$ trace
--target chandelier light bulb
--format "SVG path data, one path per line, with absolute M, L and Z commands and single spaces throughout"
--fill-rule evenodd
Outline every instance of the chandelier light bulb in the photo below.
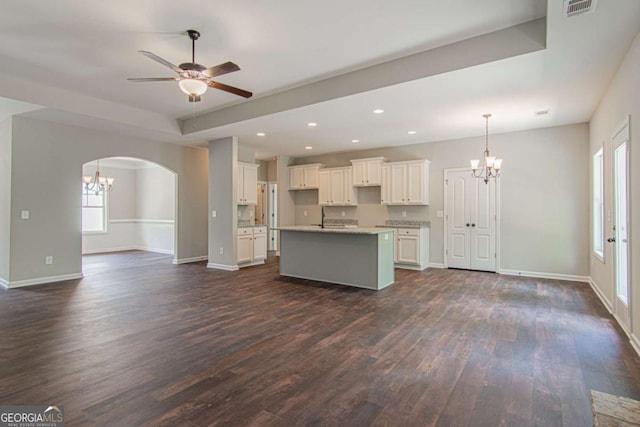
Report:
M 471 168 L 474 172 L 475 171 L 478 169 L 480 160 L 470 160 Z

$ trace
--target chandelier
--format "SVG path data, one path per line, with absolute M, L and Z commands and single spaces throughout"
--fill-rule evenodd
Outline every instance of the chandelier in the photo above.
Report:
M 97 164 L 96 171 L 94 176 L 83 176 L 83 181 L 86 192 L 94 192 L 96 196 L 103 192 L 111 191 L 114 180 L 114 178 L 110 177 L 104 177 L 100 175 L 99 166 L 99 160 L 97 160 Z
M 488 144 L 489 133 L 488 128 L 488 121 L 492 114 L 484 114 L 483 116 L 486 121 L 486 132 L 484 158 L 483 164 L 480 166 L 480 160 L 470 160 L 473 177 L 484 180 L 485 184 L 488 183 L 488 179 L 494 179 L 500 177 L 500 170 L 502 162 L 502 159 L 490 155 Z

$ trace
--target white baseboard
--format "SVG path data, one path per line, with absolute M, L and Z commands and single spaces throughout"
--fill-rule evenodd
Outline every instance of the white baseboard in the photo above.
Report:
M 43 284 L 62 281 L 78 279 L 84 278 L 82 273 L 73 273 L 64 275 L 43 277 L 10 282 L 6 282 L 5 280 L 1 279 L 1 284 L 9 289 Z
M 9 287 L 9 282 L 6 280 L 2 278 L 0 278 L 0 286 L 1 286 L 8 289 Z
M 261 265 L 265 264 L 265 259 L 261 259 L 257 260 L 241 264 L 238 265 L 239 268 L 249 267 L 252 266 Z
M 83 250 L 82 254 L 84 255 L 93 254 L 106 253 L 127 251 L 136 250 L 173 255 L 175 251 L 170 250 L 140 246 L 122 246 L 124 247 L 119 247 L 105 248 L 97 249 Z
M 236 265 L 229 265 L 213 263 L 207 263 L 207 268 L 223 270 L 228 271 L 236 271 L 240 268 Z
M 609 313 L 613 314 L 613 309 L 611 301 L 608 300 L 605 296 L 600 290 L 596 283 L 591 279 L 593 278 L 589 278 L 589 283 L 591 287 L 596 295 L 601 301 Z
M 190 258 L 176 259 L 174 257 L 173 264 L 179 265 L 177 264 L 182 264 L 195 262 L 204 261 L 208 260 L 208 256 L 201 256 L 197 257 L 192 257 Z
M 640 355 L 640 341 L 636 335 L 632 333 L 630 336 L 630 342 L 632 346 L 638 355 Z
M 564 274 L 537 272 L 514 270 L 500 269 L 499 274 L 525 277 L 529 277 L 549 279 L 569 281 L 573 281 L 589 283 L 591 277 L 565 274 Z
M 446 268 L 444 264 L 442 263 L 429 263 L 429 268 L 443 269 Z

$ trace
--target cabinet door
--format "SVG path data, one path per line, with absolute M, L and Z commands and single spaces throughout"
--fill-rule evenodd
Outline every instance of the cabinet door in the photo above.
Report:
M 425 198 L 425 170 L 424 163 L 417 163 L 413 164 L 408 164 L 407 168 L 406 193 L 407 203 L 412 204 L 427 204 Z
M 329 205 L 331 196 L 331 176 L 330 171 L 319 171 L 319 180 L 318 203 L 321 205 Z
M 353 177 L 352 172 L 349 168 L 343 171 L 343 185 L 344 193 L 345 201 L 344 199 L 346 205 L 354 205 L 354 206 L 358 204 L 357 192 L 357 188 L 353 186 Z
M 267 244 L 266 233 L 262 233 L 258 234 L 254 234 L 253 239 L 253 260 L 266 259 L 267 255 Z
M 244 204 L 244 188 L 245 190 L 244 181 L 244 169 L 245 169 L 243 165 L 238 165 L 237 168 L 237 204 L 241 204 L 240 205 Z
M 353 162 L 353 184 L 357 186 L 360 185 L 366 185 L 367 176 L 366 173 L 367 169 L 366 168 L 366 162 Z
M 366 167 L 367 171 L 367 185 L 380 185 L 382 181 L 382 165 L 380 161 L 372 161 L 367 163 Z
M 386 166 L 382 166 L 382 172 L 381 193 L 381 204 L 385 205 L 391 203 L 391 166 L 384 165 Z
M 345 205 L 344 182 L 344 170 L 332 170 L 331 173 L 331 179 L 330 177 L 331 187 L 330 196 L 331 200 L 331 204 L 338 205 Z
M 391 169 L 390 174 L 391 175 L 390 202 L 392 204 L 406 204 L 405 185 L 406 165 L 402 164 L 398 165 L 391 165 Z
M 245 235 L 239 235 L 237 242 L 237 262 L 239 263 L 248 262 L 252 260 L 253 254 L 253 234 L 247 234 Z
M 303 186 L 305 188 L 318 188 L 319 182 L 319 169 L 316 165 L 311 167 L 307 167 L 303 168 L 303 177 L 304 181 Z
M 420 257 L 420 253 L 419 236 L 407 236 L 399 235 L 397 239 L 397 243 L 396 262 L 400 263 L 411 264 L 419 264 Z
M 291 168 L 290 170 L 289 168 L 290 174 L 289 180 L 290 178 L 289 187 L 291 189 L 298 189 L 303 188 L 304 178 L 304 173 L 302 168 Z
M 244 191 L 244 205 L 257 205 L 257 167 L 251 166 L 244 166 L 244 177 L 243 181 Z

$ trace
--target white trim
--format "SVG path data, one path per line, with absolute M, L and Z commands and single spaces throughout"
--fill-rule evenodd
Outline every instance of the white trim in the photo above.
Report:
M 2 285 L 10 289 L 43 284 L 84 278 L 82 273 L 74 273 L 71 274 L 43 277 L 10 282 L 7 283 L 4 279 L 0 279 Z
M 415 265 L 399 263 L 395 263 L 394 266 L 395 269 L 404 269 L 418 271 L 422 271 L 429 267 L 428 265 L 424 266 L 420 265 Z
M 196 262 L 208 260 L 208 256 L 206 254 L 205 256 L 191 257 L 192 258 L 175 259 L 174 257 L 173 264 L 177 265 L 182 264 Z
M 0 286 L 1 286 L 7 289 L 9 288 L 9 282 L 2 278 L 0 278 Z
M 252 266 L 261 265 L 265 264 L 265 260 L 264 258 L 262 259 L 256 260 L 238 265 L 239 268 L 249 267 Z
M 109 223 L 113 224 L 124 223 L 150 223 L 169 224 L 173 224 L 176 222 L 173 220 L 169 220 L 149 219 L 117 219 L 113 220 L 109 220 Z
M 586 276 L 573 275 L 567 274 L 550 273 L 540 272 L 522 271 L 516 270 L 502 269 L 497 273 L 504 275 L 509 275 L 525 277 L 529 277 L 560 280 L 583 282 L 587 283 L 590 281 L 590 277 Z
M 597 285 L 590 276 L 589 281 L 589 283 L 594 292 L 598 297 L 601 301 L 609 313 L 613 314 L 613 311 L 612 304 L 601 291 Z
M 633 333 L 631 333 L 630 336 L 630 342 L 632 346 L 638 355 L 640 355 L 640 341 L 637 336 Z
M 207 268 L 222 270 L 229 271 L 236 271 L 240 268 L 236 265 L 231 265 L 212 263 L 207 263 Z
M 624 324 L 624 322 L 614 313 L 612 313 L 612 315 L 614 319 L 618 324 L 620 327 L 630 340 L 631 338 L 630 330 L 628 330 Z
M 153 248 L 144 246 L 136 246 L 134 245 L 132 246 L 115 247 L 109 248 L 105 248 L 85 250 L 82 251 L 82 255 L 86 255 L 104 253 L 119 252 L 135 250 L 151 252 L 165 254 L 173 255 L 175 251 L 168 249 Z
M 446 268 L 444 263 L 429 263 L 429 268 L 443 269 Z

